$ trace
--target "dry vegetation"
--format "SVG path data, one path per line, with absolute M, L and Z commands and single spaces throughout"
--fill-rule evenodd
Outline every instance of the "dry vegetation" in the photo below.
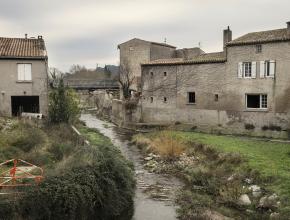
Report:
M 225 149 L 230 144 L 239 147 L 244 147 L 238 140 L 226 142 L 228 137 L 206 135 L 190 132 L 161 131 L 147 134 L 139 134 L 134 137 L 133 141 L 146 152 L 152 152 L 160 154 L 163 160 L 158 162 L 157 168 L 153 170 L 155 172 L 166 173 L 178 176 L 185 182 L 185 186 L 177 197 L 177 202 L 180 207 L 178 210 L 179 218 L 184 220 L 195 219 L 209 219 L 210 215 L 219 216 L 226 216 L 236 219 L 268 219 L 279 212 L 279 219 L 288 219 L 290 213 L 288 207 L 288 200 L 280 197 L 278 202 L 276 200 L 270 204 L 261 205 L 261 198 L 270 195 L 274 193 L 273 189 L 274 177 L 262 175 L 263 171 L 262 166 L 259 171 L 250 163 L 248 158 L 237 150 L 233 151 L 223 151 L 223 145 Z M 250 188 L 254 185 L 261 186 L 260 196 L 256 197 Z M 241 204 L 240 199 L 242 195 L 248 195 L 251 201 L 250 205 Z M 253 153 L 260 153 L 254 148 L 255 141 L 253 141 Z M 215 148 L 214 143 L 218 144 L 219 150 Z M 250 154 L 252 159 L 255 154 Z M 174 160 L 167 160 L 170 158 L 174 158 Z M 177 146 L 176 150 L 171 149 Z M 264 169 L 268 169 L 266 165 Z
M 174 159 L 178 158 L 181 154 L 185 152 L 186 148 L 186 145 L 184 141 L 183 141 L 179 138 L 175 137 L 173 133 L 171 132 L 160 132 L 159 135 L 154 138 L 150 141 L 149 148 L 148 150 L 153 152 L 156 153 L 162 157 L 166 159 Z

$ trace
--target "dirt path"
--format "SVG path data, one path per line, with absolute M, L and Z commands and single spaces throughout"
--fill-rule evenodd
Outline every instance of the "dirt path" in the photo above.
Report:
M 89 114 L 83 114 L 80 119 L 84 121 L 89 128 L 96 128 L 104 135 L 110 138 L 113 144 L 118 147 L 125 156 L 134 163 L 137 183 L 137 186 L 135 200 L 135 212 L 133 220 L 176 220 L 176 208 L 173 201 L 175 196 L 176 190 L 181 187 L 182 184 L 176 179 L 172 177 L 157 174 L 148 172 L 144 167 L 144 160 L 140 151 L 136 146 L 130 145 L 129 141 L 132 134 L 130 132 L 121 129 L 110 123 L 101 120 Z

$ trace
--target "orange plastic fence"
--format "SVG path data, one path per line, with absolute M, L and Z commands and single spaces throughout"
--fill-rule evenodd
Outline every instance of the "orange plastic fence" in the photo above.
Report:
M 0 171 L 3 170 L 0 174 L 0 189 L 8 187 L 12 188 L 24 186 L 29 186 L 33 185 L 38 184 L 43 180 L 43 170 L 42 168 L 25 161 L 20 159 L 12 159 L 4 162 L 0 164 Z

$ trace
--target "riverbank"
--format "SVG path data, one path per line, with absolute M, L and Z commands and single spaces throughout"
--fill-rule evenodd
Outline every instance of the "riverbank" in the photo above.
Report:
M 115 146 L 118 147 L 124 156 L 133 163 L 135 169 L 136 187 L 136 193 L 134 201 L 135 205 L 135 212 L 132 220 L 159 220 L 163 219 L 170 220 L 176 220 L 177 218 L 175 200 L 176 192 L 184 185 L 178 179 L 170 175 L 156 174 L 158 173 L 151 172 L 145 167 L 146 161 L 142 152 L 136 146 L 131 144 L 131 138 L 134 133 L 126 129 L 122 129 L 117 127 L 111 123 L 101 120 L 90 114 L 83 114 L 80 120 L 84 121 L 89 128 L 97 129 L 101 133 L 110 139 Z
M 149 167 L 155 172 L 160 173 L 166 173 L 177 176 L 184 181 L 186 185 L 178 197 L 177 201 L 180 206 L 179 215 L 180 219 L 186 219 L 207 218 L 209 213 L 216 215 L 221 214 L 220 219 L 227 217 L 238 219 L 267 219 L 271 218 L 286 219 L 289 217 L 289 162 L 290 144 L 256 140 L 239 137 L 233 137 L 217 135 L 213 135 L 191 132 L 164 131 L 136 135 L 134 138 L 135 143 L 146 153 L 153 153 L 161 156 L 161 159 L 148 158 Z

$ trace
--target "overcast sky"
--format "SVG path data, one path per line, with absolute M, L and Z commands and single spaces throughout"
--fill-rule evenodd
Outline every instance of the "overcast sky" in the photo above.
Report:
M 92 68 L 97 65 L 118 64 L 118 55 L 117 45 L 134 37 L 152 41 L 163 42 L 166 36 L 167 42 L 180 48 L 197 46 L 201 41 L 201 48 L 207 52 L 214 52 L 222 49 L 222 30 L 229 25 L 233 31 L 233 39 L 248 32 L 272 29 L 286 28 L 285 22 L 290 20 L 290 0 L 284 0 L 101 0 L 0 0 L 0 36 L 7 37 L 24 37 L 25 32 L 30 36 L 44 35 L 49 57 L 49 65 L 58 68 L 63 71 L 67 71 L 72 64 L 80 64 Z

